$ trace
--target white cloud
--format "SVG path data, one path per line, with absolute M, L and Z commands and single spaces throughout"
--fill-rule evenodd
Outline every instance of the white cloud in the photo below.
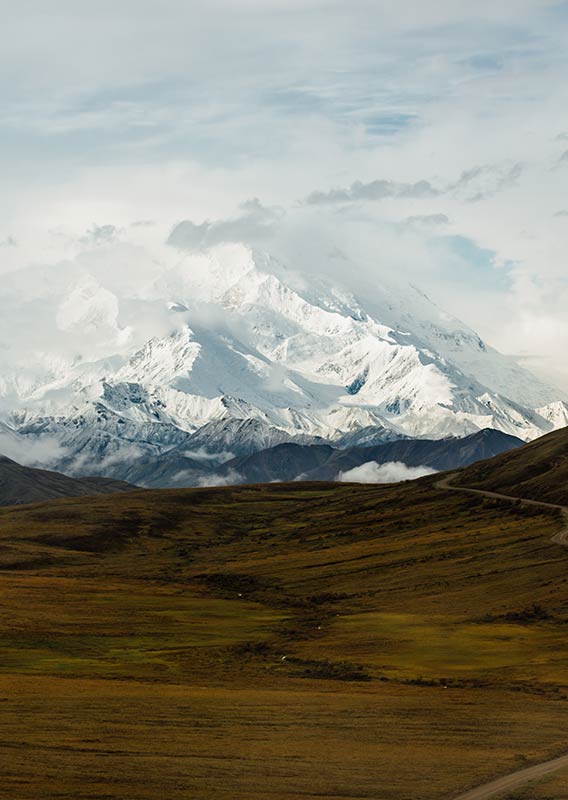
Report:
M 425 466 L 413 467 L 409 467 L 401 462 L 390 462 L 382 464 L 372 461 L 345 472 L 340 472 L 335 480 L 341 482 L 345 482 L 379 484 L 395 483 L 412 480 L 429 475 L 434 474 L 436 471 Z
M 102 472 L 110 467 L 125 463 L 132 463 L 144 456 L 145 454 L 141 448 L 134 444 L 121 444 L 115 451 L 108 454 L 96 464 L 96 470 Z M 75 471 L 77 469 L 75 465 Z
M 410 216 L 405 220 L 405 224 L 410 225 L 414 225 L 432 227 L 448 225 L 450 220 L 446 214 L 440 213 L 435 214 Z
M 467 202 L 478 202 L 485 198 L 515 185 L 521 177 L 523 170 L 523 165 L 518 163 L 510 164 L 503 164 L 476 166 L 463 172 L 458 180 L 450 189 L 455 192 Z
M 111 224 L 108 224 L 100 226 L 93 224 L 83 237 L 79 240 L 82 245 L 89 246 L 98 246 L 110 244 L 117 240 L 119 232 L 115 226 Z
M 195 450 L 189 450 L 183 451 L 182 456 L 199 461 L 214 461 L 218 463 L 224 463 L 234 458 L 235 454 L 228 452 L 217 452 L 211 453 L 203 447 L 201 447 Z
M 33 467 L 47 467 L 65 456 L 66 450 L 55 438 L 46 436 L 39 439 L 30 439 L 10 433 L 0 432 L 0 454 L 22 465 Z
M 167 243 L 179 250 L 186 251 L 205 249 L 219 244 L 245 242 L 262 242 L 271 237 L 275 223 L 285 214 L 283 209 L 266 207 L 256 198 L 240 205 L 240 214 L 232 218 L 219 220 L 213 222 L 207 221 L 197 224 L 189 220 L 182 221 L 176 225 L 168 238 Z
M 305 202 L 309 205 L 320 205 L 359 202 L 375 202 L 391 198 L 414 199 L 424 199 L 438 196 L 441 192 L 433 186 L 430 182 L 422 180 L 413 184 L 399 183 L 388 180 L 375 180 L 369 183 L 354 181 L 348 189 L 333 189 L 326 192 L 315 191 L 308 195 Z
M 239 473 L 234 470 L 230 470 L 225 474 L 213 474 L 200 478 L 197 483 L 197 486 L 202 487 L 215 487 L 237 485 L 243 482 L 243 478 Z
M 355 181 L 347 188 L 337 188 L 326 191 L 315 191 L 309 194 L 305 202 L 309 205 L 321 205 L 376 202 L 394 198 L 405 200 L 426 200 L 444 195 L 452 194 L 466 202 L 477 202 L 515 185 L 523 173 L 523 167 L 520 163 L 512 164 L 505 163 L 491 164 L 473 167 L 462 172 L 458 180 L 447 185 L 434 185 L 430 180 L 420 180 L 413 183 L 400 183 L 390 180 L 379 179 L 366 183 Z

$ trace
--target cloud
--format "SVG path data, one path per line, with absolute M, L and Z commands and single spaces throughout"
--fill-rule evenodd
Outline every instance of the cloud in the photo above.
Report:
M 323 205 L 370 202 L 376 202 L 394 198 L 405 200 L 425 200 L 454 193 L 467 202 L 475 202 L 515 185 L 523 171 L 523 166 L 517 163 L 512 165 L 504 164 L 490 164 L 471 168 L 462 172 L 458 180 L 444 186 L 434 186 L 429 180 L 421 180 L 414 183 L 401 183 L 389 180 L 377 180 L 367 183 L 355 180 L 348 189 L 336 188 L 326 192 L 314 191 L 303 201 L 308 205 Z
M 29 439 L 11 432 L 0 432 L 0 453 L 22 465 L 33 467 L 48 467 L 64 457 L 67 451 L 54 437 L 44 437 L 37 439 Z
M 111 224 L 107 224 L 100 226 L 94 224 L 79 240 L 82 245 L 87 246 L 98 246 L 111 244 L 117 241 L 119 232 L 116 226 Z
M 412 480 L 429 475 L 434 474 L 436 471 L 425 466 L 413 467 L 409 467 L 403 463 L 399 462 L 390 462 L 382 464 L 372 461 L 345 472 L 340 472 L 335 480 L 342 482 L 367 483 L 383 484 L 400 482 Z
M 56 326 L 63 331 L 73 331 L 83 333 L 92 333 L 99 336 L 108 330 L 118 333 L 117 323 L 119 312 L 119 301 L 115 294 L 102 287 L 95 281 L 91 279 L 78 284 L 64 299 L 60 304 L 56 313 Z
M 265 242 L 272 234 L 274 226 L 284 213 L 279 207 L 264 207 L 256 197 L 240 205 L 241 213 L 236 217 L 197 224 L 189 220 L 182 221 L 175 226 L 168 238 L 167 243 L 178 250 L 189 251 L 205 249 L 219 244 L 244 242 L 249 243 Z
M 438 196 L 441 192 L 428 181 L 422 180 L 412 184 L 398 183 L 388 180 L 375 180 L 366 184 L 357 180 L 347 189 L 332 189 L 326 192 L 314 191 L 304 200 L 307 205 L 322 205 L 361 202 L 376 202 L 390 198 L 417 199 L 429 198 Z
M 14 237 L 11 235 L 0 241 L 0 248 L 9 247 L 17 247 L 17 243 Z
M 478 202 L 483 199 L 513 186 L 517 183 L 523 172 L 523 164 L 516 163 L 511 165 L 503 164 L 477 166 L 463 172 L 457 182 L 448 188 L 448 191 L 453 191 L 467 202 Z
M 234 470 L 228 470 L 230 471 L 223 475 L 219 474 L 214 474 L 208 475 L 199 479 L 196 485 L 200 487 L 215 487 L 235 485 L 243 483 L 243 476 Z
M 122 464 L 127 462 L 131 463 L 143 457 L 146 453 L 141 448 L 134 444 L 129 444 L 119 443 L 118 447 L 115 451 L 108 454 L 102 460 L 97 462 L 96 467 L 98 471 L 106 470 L 119 464 Z
M 201 447 L 195 450 L 189 450 L 183 451 L 182 456 L 199 461 L 213 461 L 221 464 L 231 460 L 233 458 L 235 458 L 235 454 L 228 452 L 217 452 L 211 453 L 203 447 Z
M 405 224 L 411 226 L 416 225 L 420 226 L 433 227 L 443 226 L 451 223 L 449 218 L 446 214 L 440 213 L 435 214 L 425 215 L 416 215 L 405 218 Z
M 146 310 L 140 299 L 182 254 L 225 241 L 245 240 L 270 251 L 277 246 L 294 269 L 324 271 L 351 284 L 364 272 L 371 286 L 402 272 L 500 349 L 540 356 L 566 375 L 567 233 L 554 214 L 565 206 L 565 170 L 554 169 L 567 141 L 564 92 L 568 76 L 567 4 L 545 0 L 438 0 L 354 0 L 350 4 L 332 0 L 167 0 L 168 13 L 148 0 L 85 4 L 60 0 L 57 14 L 39 14 L 40 0 L 31 0 L 14 6 L 0 29 L 0 87 L 4 101 L 0 154 L 4 198 L 2 226 L 19 245 L 1 247 L 0 272 L 11 274 L 0 299 L 0 342 L 8 343 L 16 365 L 43 358 L 37 347 L 73 358 L 85 349 L 76 327 L 66 340 L 46 334 L 49 314 L 37 285 L 58 287 L 69 265 L 94 271 L 104 288 L 135 287 L 120 306 L 119 326 L 141 327 Z M 22 320 L 12 307 L 17 273 L 32 264 L 45 264 L 45 275 L 17 283 L 29 300 Z M 451 242 L 436 243 L 441 227 L 424 221 L 439 214 L 451 219 L 452 233 L 474 245 L 469 254 L 457 253 Z M 238 204 L 246 197 L 262 198 L 262 208 L 286 208 L 286 218 L 275 222 Z M 105 221 L 121 233 L 112 243 L 94 229 L 85 233 L 93 220 Z M 301 213 L 292 213 L 299 198 L 309 197 Z M 133 226 L 133 220 L 154 220 L 154 226 Z M 330 253 L 344 251 L 342 266 Z

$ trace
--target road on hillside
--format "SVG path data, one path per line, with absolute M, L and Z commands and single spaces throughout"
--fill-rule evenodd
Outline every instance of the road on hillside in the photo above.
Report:
M 541 779 L 563 768 L 568 768 L 568 754 L 555 759 L 509 774 L 459 796 L 453 800 L 488 800 L 507 791 L 516 789 L 533 781 Z
M 452 485 L 451 480 L 451 475 L 435 483 L 436 488 L 484 496 L 489 498 L 503 500 L 516 503 L 520 502 L 523 505 L 541 507 L 548 509 L 559 510 L 564 516 L 565 524 L 561 531 L 554 535 L 551 540 L 557 544 L 568 546 L 568 506 L 540 501 L 519 497 L 478 489 Z
M 563 768 L 568 768 L 568 754 L 545 762 L 520 770 L 469 791 L 453 800 L 488 800 L 506 791 L 518 788 L 530 782 L 547 776 Z M 451 485 L 451 475 L 436 483 L 436 488 L 483 496 L 494 499 L 504 500 L 512 502 L 519 502 L 523 505 L 535 506 L 549 509 L 560 510 L 564 516 L 565 524 L 561 531 L 554 535 L 551 540 L 557 544 L 568 546 L 568 507 L 556 504 L 516 497 L 495 492 Z

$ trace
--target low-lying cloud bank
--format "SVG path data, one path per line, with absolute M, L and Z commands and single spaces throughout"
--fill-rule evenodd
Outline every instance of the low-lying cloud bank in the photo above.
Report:
M 236 470 L 229 470 L 225 475 L 219 474 L 208 475 L 199 479 L 197 483 L 197 486 L 205 488 L 206 487 L 215 487 L 237 485 L 243 482 L 242 476 Z
M 401 462 L 390 462 L 383 464 L 372 461 L 345 472 L 340 472 L 335 480 L 342 482 L 369 483 L 394 483 L 412 480 L 428 475 L 435 474 L 436 471 L 426 466 L 410 467 Z
M 24 466 L 49 468 L 54 463 L 66 454 L 66 450 L 55 438 L 47 437 L 37 440 L 24 438 L 11 431 L 7 432 L 0 430 L 0 454 Z

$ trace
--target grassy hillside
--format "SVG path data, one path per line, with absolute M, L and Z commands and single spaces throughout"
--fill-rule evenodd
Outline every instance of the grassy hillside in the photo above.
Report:
M 3 786 L 9 798 L 212 798 L 289 800 L 447 798 L 492 776 L 564 751 L 568 693 L 568 550 L 550 542 L 559 525 L 556 515 L 436 489 L 431 478 L 392 487 L 308 484 L 135 493 L 0 510 L 0 709 Z
M 48 500 L 72 496 L 76 497 L 132 491 L 135 487 L 124 482 L 97 477 L 77 479 L 55 472 L 23 466 L 4 456 L 0 455 L 0 506 L 40 502 Z
M 454 484 L 474 487 L 568 506 L 568 427 L 542 437 L 520 449 L 506 453 L 489 461 L 476 464 L 462 471 Z

